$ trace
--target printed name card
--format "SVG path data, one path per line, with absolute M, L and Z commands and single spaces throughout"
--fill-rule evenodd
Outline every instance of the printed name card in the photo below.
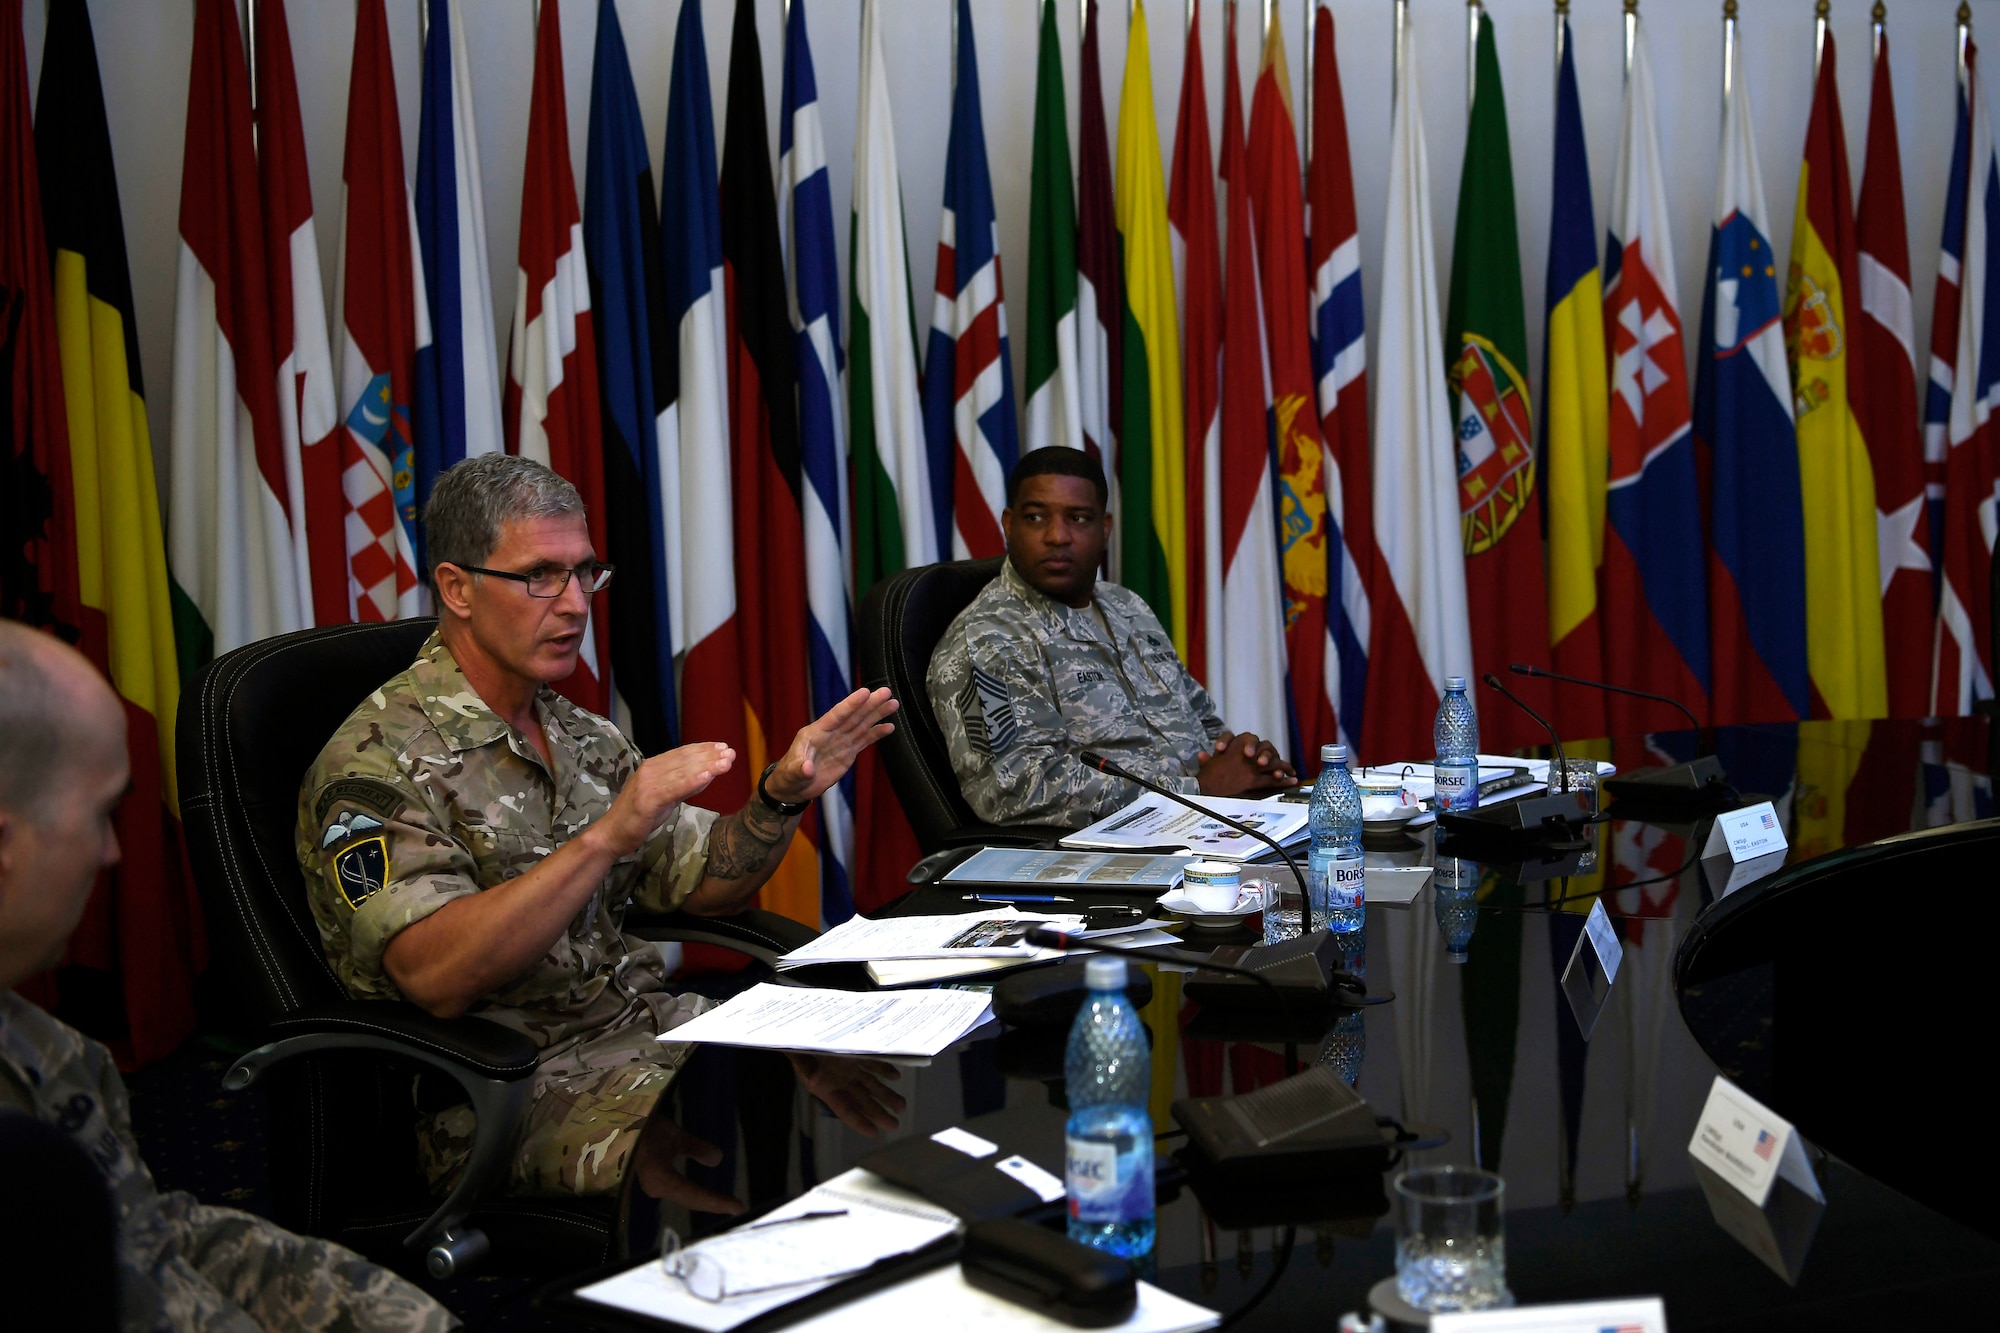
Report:
M 1430 1321 L 1431 1333 L 1668 1333 L 1663 1301 L 1657 1297 L 1516 1307 L 1510 1309 L 1432 1314 Z
M 1792 1125 L 1718 1074 L 1699 1119 L 1689 1150 L 1692 1157 L 1739 1191 L 1760 1210 L 1768 1202 L 1775 1179 L 1783 1178 L 1818 1202 L 1825 1203 L 1823 1195 Z
M 1772 803 L 1766 801 L 1717 816 L 1702 854 L 1704 858 L 1727 854 L 1737 863 L 1786 849 L 1788 845 L 1782 824 Z

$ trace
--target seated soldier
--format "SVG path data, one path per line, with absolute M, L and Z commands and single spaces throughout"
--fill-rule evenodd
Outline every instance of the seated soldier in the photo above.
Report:
M 1137 594 L 1096 577 L 1112 531 L 1105 475 L 1099 462 L 1087 452 L 1054 445 L 1026 453 L 1009 475 L 1002 524 L 1008 554 L 999 574 L 953 622 L 934 651 L 928 674 L 928 691 L 964 795 L 979 818 L 995 824 L 1028 823 L 1081 827 L 1120 809 L 1141 794 L 1135 784 L 1085 767 L 1077 755 L 1086 748 L 1103 753 L 1131 771 L 1188 794 L 1253 796 L 1296 786 L 1297 777 L 1272 744 L 1248 733 L 1229 733 L 1205 690 L 1190 675 L 1152 610 Z
M 295 1235 L 247 1212 L 203 1204 L 184 1192 L 158 1190 L 133 1137 L 126 1089 L 109 1051 L 13 992 L 11 988 L 57 963 L 84 910 L 98 871 L 120 860 L 113 816 L 129 784 L 125 708 L 87 659 L 50 636 L 0 620 L 0 1117 L 24 1113 L 70 1137 L 103 1176 L 114 1222 L 117 1324 L 124 1330 L 444 1330 L 458 1323 L 420 1289 L 333 1242 Z M 31 1209 L 35 1202 L 9 1194 L 7 1208 Z
M 728 745 L 698 741 L 647 759 L 616 727 L 548 688 L 576 668 L 592 599 L 613 573 L 596 559 L 579 494 L 554 472 L 529 459 L 492 453 L 459 463 L 440 476 L 425 512 L 428 563 L 440 624 L 411 665 L 363 702 L 328 742 L 302 784 L 296 839 L 313 910 L 335 973 L 355 997 L 404 998 L 441 1017 L 472 1013 L 527 1033 L 543 1052 L 525 1130 L 511 1163 L 515 1193 L 606 1193 L 619 1191 L 630 1167 L 640 1190 L 706 1211 L 739 1212 L 737 1201 L 688 1181 L 671 1164 L 684 1154 L 713 1165 L 720 1155 L 653 1111 L 691 1048 L 655 1039 L 707 1006 L 701 997 L 670 992 L 659 948 L 621 930 L 627 907 L 721 915 L 746 909 L 782 858 L 804 809 L 848 770 L 862 749 L 892 730 L 890 692 L 858 690 L 804 729 L 760 776 L 751 802 L 726 817 L 687 804 L 738 760 Z M 877 1079 L 895 1072 L 881 1063 L 793 1058 L 801 1077 L 847 1124 L 865 1133 L 892 1127 L 904 1101 Z M 434 1187 L 447 1187 L 469 1155 L 474 1117 L 462 1104 L 434 1112 L 419 1129 L 419 1155 Z

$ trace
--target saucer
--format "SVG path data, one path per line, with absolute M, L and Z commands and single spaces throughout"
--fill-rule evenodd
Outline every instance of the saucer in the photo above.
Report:
M 1214 926 L 1233 925 L 1263 910 L 1262 895 L 1255 886 L 1246 886 L 1240 891 L 1236 906 L 1228 911 L 1217 913 L 1200 908 L 1178 887 L 1158 899 L 1157 907 L 1172 912 L 1193 924 Z

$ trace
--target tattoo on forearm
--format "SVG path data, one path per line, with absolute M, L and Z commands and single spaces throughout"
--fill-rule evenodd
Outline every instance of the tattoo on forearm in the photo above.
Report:
M 719 818 L 711 828 L 708 843 L 707 876 L 719 880 L 741 879 L 762 869 L 786 836 L 789 821 L 775 814 L 754 799 L 735 814 Z

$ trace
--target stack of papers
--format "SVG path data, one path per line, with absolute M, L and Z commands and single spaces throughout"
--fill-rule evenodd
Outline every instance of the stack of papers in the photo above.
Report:
M 948 980 L 969 980 L 1055 956 L 1056 950 L 1039 950 L 1030 958 L 943 958 L 884 960 L 867 964 L 867 973 L 878 986 L 891 987 L 933 983 Z M 1147 922 L 1137 928 L 1115 928 L 1109 931 L 1083 932 L 1088 939 L 1119 948 L 1177 947 L 1183 941 L 1159 927 L 1168 923 Z M 1069 955 L 1085 955 L 1089 949 L 1071 949 Z
M 1023 887 L 1050 885 L 1079 887 L 1098 892 L 1109 890 L 1147 890 L 1161 894 L 1180 884 L 1189 855 L 1171 855 L 1038 850 L 1009 848 L 985 848 L 944 875 L 945 883 Z
M 1025 943 L 1026 931 L 1041 924 L 1070 933 L 1082 929 L 1081 915 L 1022 914 L 1010 906 L 978 913 L 895 917 L 872 920 L 854 916 L 781 958 L 777 965 L 781 971 L 814 964 L 841 962 L 871 962 L 894 959 L 975 959 L 997 957 L 1017 962 L 1053 954 Z
M 1219 821 L 1150 791 L 1114 814 L 1060 840 L 1063 847 L 1120 850 L 1173 847 L 1203 858 L 1243 862 L 1267 853 L 1268 845 Z M 1307 837 L 1308 806 L 1300 802 L 1259 801 L 1206 796 L 1193 799 L 1204 809 L 1258 829 L 1283 846 Z
M 762 983 L 662 1035 L 659 1040 L 877 1057 L 889 1060 L 928 1061 L 991 1019 L 990 996 L 966 991 L 857 992 Z

